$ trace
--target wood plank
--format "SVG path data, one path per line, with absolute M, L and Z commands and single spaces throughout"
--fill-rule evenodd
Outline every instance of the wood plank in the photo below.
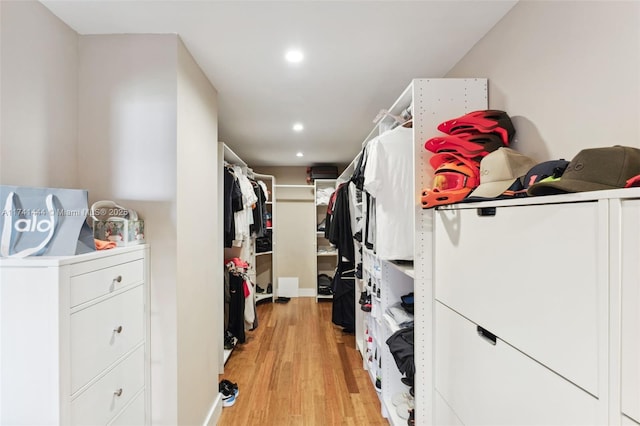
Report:
M 240 394 L 233 406 L 224 409 L 219 424 L 223 426 L 235 426 L 258 425 L 264 426 L 301 425 L 318 426 L 333 425 L 388 425 L 387 420 L 382 417 L 380 403 L 366 370 L 362 369 L 362 360 L 355 346 L 355 339 L 353 335 L 344 334 L 340 328 L 331 323 L 331 303 L 316 303 L 315 298 L 293 298 L 286 304 L 261 304 L 256 308 L 260 327 L 247 333 L 247 343 L 237 346 L 225 367 L 225 373 L 219 377 L 238 383 Z

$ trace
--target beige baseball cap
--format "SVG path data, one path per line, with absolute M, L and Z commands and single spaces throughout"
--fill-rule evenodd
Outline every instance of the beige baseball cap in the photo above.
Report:
M 499 196 L 505 192 L 518 179 L 526 175 L 529 170 L 538 163 L 529 157 L 519 153 L 511 148 L 502 147 L 492 152 L 483 158 L 480 164 L 480 184 L 468 197 L 494 198 Z

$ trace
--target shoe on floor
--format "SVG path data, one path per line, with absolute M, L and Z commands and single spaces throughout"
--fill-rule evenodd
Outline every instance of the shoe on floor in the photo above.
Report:
M 223 392 L 222 391 L 223 387 L 226 391 L 227 389 L 227 394 L 231 392 L 233 392 L 234 396 L 237 398 L 239 395 L 239 388 L 237 384 L 230 381 L 226 379 L 223 379 L 219 384 L 219 391 Z
M 222 394 L 222 397 L 223 407 L 229 407 L 234 405 L 235 404 L 236 396 L 233 394 L 228 395 Z

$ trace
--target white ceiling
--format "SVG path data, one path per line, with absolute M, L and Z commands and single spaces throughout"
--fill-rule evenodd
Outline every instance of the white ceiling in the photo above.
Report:
M 363 140 L 373 127 L 373 120 L 379 110 L 390 106 L 414 77 L 443 77 L 513 6 L 518 0 L 376 1 L 196 1 L 41 0 L 44 5 L 80 34 L 177 33 L 219 93 L 219 137 L 250 165 L 308 165 L 322 163 L 348 163 L 357 153 Z M 284 61 L 285 49 L 297 46 L 304 51 L 305 59 L 301 64 L 291 65 Z M 291 126 L 298 121 L 304 123 L 305 131 L 294 133 Z M 296 158 L 297 151 L 303 151 L 304 157 Z

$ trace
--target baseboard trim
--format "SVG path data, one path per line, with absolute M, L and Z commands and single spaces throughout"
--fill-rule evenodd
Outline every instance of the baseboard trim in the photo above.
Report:
M 298 297 L 316 297 L 316 290 L 312 288 L 298 288 Z
M 213 426 L 217 425 L 222 413 L 222 395 L 219 393 L 217 393 L 216 399 L 215 399 L 203 424 L 203 426 Z

